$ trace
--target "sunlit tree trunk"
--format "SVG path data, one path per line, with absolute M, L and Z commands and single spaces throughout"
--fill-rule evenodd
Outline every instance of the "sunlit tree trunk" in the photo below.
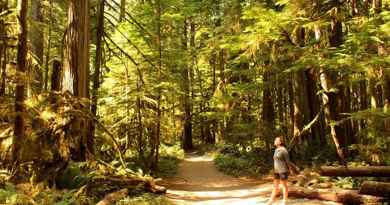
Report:
M 89 0 L 70 0 L 69 2 L 67 30 L 65 35 L 63 68 L 62 81 L 62 90 L 65 92 L 69 92 L 81 100 L 89 100 L 89 88 L 88 90 L 89 80 L 88 78 L 89 74 Z M 80 119 L 81 117 L 74 119 L 73 128 L 73 132 L 77 132 L 76 136 L 80 136 L 80 139 L 75 139 L 76 143 L 74 148 L 75 152 L 72 157 L 73 157 L 77 160 L 84 160 L 91 152 L 93 154 L 92 147 L 87 147 L 88 141 L 88 135 L 89 123 L 87 119 Z M 85 109 L 85 107 L 80 109 Z
M 20 151 L 22 145 L 24 141 L 25 133 L 25 121 L 24 116 L 25 108 L 24 104 L 25 96 L 25 86 L 26 68 L 27 46 L 27 18 L 28 0 L 23 0 L 21 1 L 19 17 L 21 31 L 20 31 L 18 44 L 17 49 L 17 66 L 16 83 L 15 106 L 15 115 L 16 113 L 15 121 L 13 147 L 13 163 L 19 161 Z
M 5 95 L 6 85 L 6 68 L 8 61 L 8 49 L 7 44 L 5 40 L 2 40 L 0 46 L 0 74 L 1 72 L 0 81 L 0 97 Z M 5 29 L 5 22 L 3 18 L 0 18 L 0 36 L 7 36 L 7 32 Z M 8 9 L 8 0 L 0 2 L 0 14 Z

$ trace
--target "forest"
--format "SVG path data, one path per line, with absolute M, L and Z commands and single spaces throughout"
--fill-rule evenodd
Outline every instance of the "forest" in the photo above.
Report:
M 79 204 L 191 204 L 265 204 L 271 189 L 259 191 L 260 187 L 271 185 L 275 137 L 282 136 L 291 159 L 300 170 L 289 180 L 293 185 L 289 192 L 294 204 L 389 204 L 390 197 L 390 0 L 32 0 L 0 0 L 0 204 L 64 205 Z M 243 176 L 250 179 L 251 186 L 242 181 Z M 249 194 L 241 197 L 235 191 Z

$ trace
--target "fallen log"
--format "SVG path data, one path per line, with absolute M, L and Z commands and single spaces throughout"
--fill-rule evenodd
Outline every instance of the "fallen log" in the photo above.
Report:
M 291 187 L 289 190 L 289 196 L 293 198 L 303 198 L 330 201 L 336 202 L 344 204 L 364 204 L 362 205 L 369 204 L 379 204 L 384 202 L 384 198 L 380 197 L 360 194 L 358 191 L 348 190 L 342 190 L 338 191 L 326 189 L 320 189 L 316 190 L 299 187 Z
M 127 196 L 129 191 L 128 189 L 121 189 L 121 190 L 108 194 L 100 201 L 95 205 L 109 205 L 113 204 L 117 201 Z
M 390 177 L 390 166 L 379 166 L 359 167 L 351 167 L 339 166 L 335 167 L 329 166 L 322 166 L 320 169 L 320 174 L 323 176 L 344 176 L 342 177 L 350 176 L 361 177 L 365 176 L 378 177 Z
M 100 178 L 95 178 L 88 182 L 88 191 L 96 193 L 93 195 L 105 195 L 104 191 L 109 190 L 128 189 L 129 191 L 139 189 L 149 192 L 157 194 L 162 194 L 166 192 L 166 188 L 162 186 L 156 185 L 154 181 L 152 180 L 147 180 L 142 178 L 116 177 L 98 177 Z M 104 190 L 100 190 L 103 186 Z
M 359 192 L 359 193 L 364 194 L 386 197 L 390 198 L 390 183 L 382 182 L 368 181 L 364 181 L 361 186 Z

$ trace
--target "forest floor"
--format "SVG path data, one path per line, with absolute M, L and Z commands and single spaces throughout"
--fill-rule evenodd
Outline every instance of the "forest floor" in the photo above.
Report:
M 162 180 L 161 184 L 167 187 L 168 189 L 166 196 L 173 204 L 180 205 L 265 205 L 269 197 L 273 187 L 272 180 L 270 176 L 259 179 L 247 178 L 237 178 L 223 174 L 217 170 L 214 164 L 212 156 L 205 154 L 206 155 L 187 154 L 185 158 L 180 164 L 178 172 L 176 176 Z M 336 205 L 336 203 L 315 200 L 297 199 L 288 199 L 288 205 Z

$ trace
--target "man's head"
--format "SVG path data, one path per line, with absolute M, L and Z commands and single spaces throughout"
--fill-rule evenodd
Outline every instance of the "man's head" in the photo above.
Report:
M 277 147 L 284 146 L 284 144 L 285 146 L 284 141 L 282 136 L 279 136 L 275 138 L 274 145 Z

